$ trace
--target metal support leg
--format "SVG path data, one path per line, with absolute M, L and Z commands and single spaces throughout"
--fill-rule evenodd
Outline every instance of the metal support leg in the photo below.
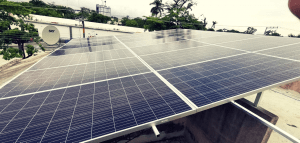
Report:
M 70 41 L 72 38 L 72 27 L 70 25 L 69 29 L 70 33 Z
M 159 137 L 160 135 L 160 134 L 158 130 L 155 125 L 152 125 L 152 130 L 153 130 L 155 135 L 157 136 L 155 137 Z
M 257 107 L 258 107 L 262 97 L 262 92 L 259 92 L 256 97 L 255 101 L 254 102 L 254 106 Z

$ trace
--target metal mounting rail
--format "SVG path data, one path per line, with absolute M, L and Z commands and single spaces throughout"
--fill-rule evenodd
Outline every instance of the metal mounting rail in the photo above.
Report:
M 272 124 L 266 120 L 255 114 L 249 110 L 237 103 L 233 101 L 231 101 L 232 104 L 241 109 L 245 111 L 246 111 L 246 113 L 252 116 L 257 119 L 262 123 L 270 128 L 283 136 L 294 143 L 300 143 L 300 140 L 288 133 L 283 130 Z
M 193 109 L 191 110 L 193 110 L 197 109 L 197 105 L 196 105 L 191 101 L 182 93 L 175 87 L 170 83 L 154 69 L 139 56 L 126 45 L 115 36 L 114 36 L 116 39 L 117 40 L 124 46 L 138 59 L 152 72 L 161 80 L 174 92 L 188 105 Z

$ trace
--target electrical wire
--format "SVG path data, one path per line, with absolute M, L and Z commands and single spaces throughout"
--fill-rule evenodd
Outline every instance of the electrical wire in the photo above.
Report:
M 27 6 L 17 5 L 10 5 L 0 4 L 0 6 L 6 6 L 19 7 L 23 7 L 28 8 L 26 7 L 34 8 L 38 8 L 49 9 L 62 10 L 68 10 L 81 11 L 79 10 L 75 10 L 71 8 L 69 9 L 64 9 L 54 8 L 40 7 Z
M 290 30 L 300 32 L 300 30 L 291 29 L 283 27 L 278 27 L 283 29 Z

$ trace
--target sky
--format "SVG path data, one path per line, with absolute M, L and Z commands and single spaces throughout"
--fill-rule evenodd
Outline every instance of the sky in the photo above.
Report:
M 213 21 L 217 21 L 216 29 L 233 29 L 241 31 L 245 31 L 248 26 L 256 28 L 258 30 L 255 34 L 263 34 L 267 26 L 268 27 L 279 27 L 277 32 L 284 36 L 286 36 L 291 33 L 295 35 L 300 34 L 300 20 L 293 15 L 290 11 L 288 7 L 288 0 L 193 0 L 198 3 L 193 8 L 192 13 L 200 20 L 205 17 L 208 23 L 207 27 L 211 27 Z M 111 7 L 112 16 L 120 17 L 124 17 L 128 15 L 132 18 L 136 17 L 149 16 L 151 15 L 150 10 L 153 6 L 149 4 L 155 0 L 106 0 L 106 5 Z M 71 7 L 76 9 L 80 9 L 80 7 L 85 7 L 96 10 L 96 4 L 102 4 L 102 0 L 43 0 L 46 2 L 53 2 L 58 5 L 62 5 Z M 170 2 L 173 0 L 162 0 L 164 4 L 166 2 Z M 13 0 L 16 1 L 29 1 L 27 0 Z

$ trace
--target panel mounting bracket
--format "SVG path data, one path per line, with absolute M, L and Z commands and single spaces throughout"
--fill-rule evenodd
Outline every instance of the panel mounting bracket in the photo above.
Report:
M 257 119 L 263 124 L 270 128 L 271 129 L 275 131 L 281 135 L 294 143 L 300 143 L 300 140 L 288 133 L 274 125 L 261 117 L 252 112 L 239 104 L 234 101 L 231 101 L 232 104 L 240 109 L 245 111 L 248 114 L 253 117 Z
M 261 92 L 257 93 L 254 103 L 254 106 L 257 107 L 259 106 L 263 93 Z

